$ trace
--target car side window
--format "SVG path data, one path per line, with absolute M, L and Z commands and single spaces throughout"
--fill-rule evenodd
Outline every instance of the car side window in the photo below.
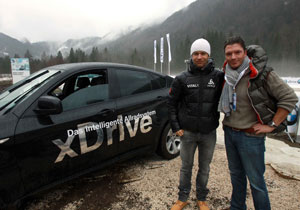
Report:
M 130 70 L 116 70 L 116 74 L 118 79 L 121 93 L 121 96 L 126 96 L 145 92 L 150 91 L 152 90 L 151 83 L 151 78 L 149 73 L 136 71 Z
M 152 90 L 164 88 L 166 87 L 166 79 L 164 77 L 152 74 L 151 77 L 152 77 L 151 82 L 152 86 Z
M 49 94 L 57 97 L 61 99 L 62 105 L 64 111 L 73 109 L 78 108 L 103 101 L 108 100 L 109 96 L 108 82 L 107 75 L 107 70 L 99 70 L 97 71 L 91 71 L 78 74 L 71 77 L 66 80 L 49 93 Z

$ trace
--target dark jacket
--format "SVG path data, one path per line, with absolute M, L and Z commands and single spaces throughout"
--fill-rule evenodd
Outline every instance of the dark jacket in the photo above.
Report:
M 267 56 L 264 50 L 259 45 L 252 45 L 247 48 L 247 54 L 251 61 L 249 65 L 249 72 L 243 77 L 248 81 L 242 85 L 237 86 L 237 97 L 237 98 L 242 97 L 238 93 L 242 94 L 246 94 L 249 99 L 247 101 L 253 109 L 244 109 L 240 108 L 239 113 L 243 113 L 243 117 L 233 113 L 228 117 L 224 118 L 223 124 L 231 127 L 240 128 L 244 128 L 245 124 L 250 127 L 249 123 L 251 123 L 251 127 L 255 122 L 248 121 L 245 116 L 253 116 L 253 111 L 256 115 L 256 122 L 263 124 L 267 124 L 272 121 L 278 107 L 285 109 L 290 112 L 291 112 L 298 100 L 294 90 L 290 87 L 275 73 L 271 67 L 267 66 Z M 278 132 L 283 130 L 286 127 L 282 124 L 272 132 Z M 225 62 L 223 70 L 225 71 L 225 67 L 227 63 Z
M 272 68 L 267 66 L 267 62 L 268 58 L 264 50 L 260 46 L 256 45 L 252 45 L 247 47 L 247 51 L 248 55 L 252 60 L 253 65 L 250 65 L 251 74 L 250 75 L 250 83 L 248 87 L 248 94 L 250 98 L 251 103 L 255 111 L 259 122 L 263 124 L 267 124 L 271 122 L 277 110 L 277 106 L 279 101 L 284 101 L 286 104 L 282 107 L 288 110 L 286 111 L 291 111 L 291 108 L 289 110 L 287 106 L 294 107 L 298 100 L 297 96 L 295 94 L 293 89 L 286 84 L 279 80 L 278 83 L 281 82 L 282 84 L 280 92 L 284 92 L 284 96 L 279 97 L 281 93 L 276 93 L 279 91 L 273 90 L 271 94 L 267 89 L 268 76 L 273 70 Z M 281 126 L 277 129 L 280 131 L 284 130 L 285 126 Z
M 219 124 L 219 113 L 217 110 L 218 104 L 222 89 L 224 78 L 224 74 L 222 71 L 215 69 L 213 60 L 209 59 L 208 63 L 203 70 L 195 66 L 191 61 L 186 72 L 182 73 L 176 77 L 172 84 L 169 94 L 168 106 L 169 110 L 169 118 L 173 132 L 175 132 L 181 129 L 193 132 L 208 133 L 217 128 Z

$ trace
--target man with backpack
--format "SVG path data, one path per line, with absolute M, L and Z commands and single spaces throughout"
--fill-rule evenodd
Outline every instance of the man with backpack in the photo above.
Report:
M 298 100 L 294 90 L 287 85 L 273 70 L 272 68 L 267 66 L 267 57 L 265 52 L 260 46 L 254 45 L 250 46 L 246 49 L 244 40 L 240 37 L 237 36 L 229 38 L 224 44 L 225 59 L 224 69 L 226 82 L 225 82 L 219 104 L 219 111 L 222 111 L 225 115 L 223 122 L 223 126 L 225 134 L 225 143 L 228 162 L 233 190 L 231 200 L 231 210 L 243 210 L 247 209 L 246 204 L 247 178 L 249 179 L 255 209 L 267 210 L 271 209 L 267 189 L 264 178 L 265 166 L 264 151 L 265 153 L 265 139 L 266 133 L 282 131 L 285 127 L 282 123 L 295 106 Z

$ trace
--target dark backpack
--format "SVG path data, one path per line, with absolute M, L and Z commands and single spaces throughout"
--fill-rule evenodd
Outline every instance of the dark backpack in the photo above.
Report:
M 268 109 L 272 114 L 272 118 L 273 118 L 277 110 L 277 103 L 278 101 L 267 92 L 266 84 L 267 78 L 268 80 L 269 73 L 273 71 L 273 68 L 271 67 L 265 67 L 265 68 L 261 74 L 255 79 L 251 82 L 251 85 L 253 85 L 258 89 L 262 87 L 264 89 L 268 99 L 269 99 L 267 105 Z M 287 119 L 285 119 L 278 127 L 271 132 L 274 133 L 278 133 L 283 131 L 287 129 L 287 125 L 288 125 Z M 263 122 L 266 123 L 268 122 Z

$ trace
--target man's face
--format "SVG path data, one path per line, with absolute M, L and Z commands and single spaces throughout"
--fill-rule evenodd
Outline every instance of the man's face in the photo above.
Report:
M 240 44 L 236 43 L 235 44 L 229 45 L 228 44 L 225 48 L 225 58 L 229 66 L 233 69 L 237 69 L 243 63 L 244 59 L 247 55 L 246 50 L 244 50 Z
M 192 60 L 194 64 L 198 67 L 203 68 L 208 62 L 209 55 L 206 52 L 202 51 L 195 51 L 192 55 Z

